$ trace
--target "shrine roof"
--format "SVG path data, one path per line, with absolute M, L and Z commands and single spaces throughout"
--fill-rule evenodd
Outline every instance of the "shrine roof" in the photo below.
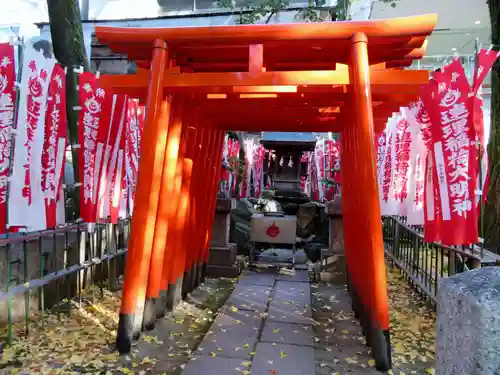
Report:
M 247 71 L 250 45 L 262 44 L 264 65 L 269 70 L 330 70 L 336 63 L 347 63 L 350 49 L 350 39 L 355 32 L 364 32 L 368 39 L 368 50 L 371 65 L 386 62 L 388 67 L 408 66 L 414 60 L 424 56 L 426 45 L 426 37 L 431 34 L 437 21 L 437 14 L 430 14 L 417 16 L 379 20 L 361 21 L 342 21 L 322 23 L 300 23 L 288 24 L 161 28 L 137 28 L 96 26 L 96 36 L 100 42 L 111 48 L 114 52 L 127 55 L 129 59 L 138 61 L 140 66 L 147 67 L 151 59 L 154 40 L 159 39 L 166 41 L 171 56 L 178 66 L 188 68 L 192 72 L 234 71 Z

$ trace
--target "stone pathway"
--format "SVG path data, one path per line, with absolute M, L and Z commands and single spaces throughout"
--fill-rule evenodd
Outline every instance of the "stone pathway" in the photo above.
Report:
M 231 296 L 220 311 L 211 328 L 197 350 L 197 354 L 189 361 L 182 374 L 187 375 L 195 375 L 201 373 L 205 375 L 232 375 L 240 373 L 247 375 L 277 375 L 281 374 L 292 375 L 315 374 L 315 345 L 311 303 L 311 289 L 307 271 L 298 271 L 293 275 L 287 275 L 265 271 L 267 272 L 245 272 L 240 278 Z

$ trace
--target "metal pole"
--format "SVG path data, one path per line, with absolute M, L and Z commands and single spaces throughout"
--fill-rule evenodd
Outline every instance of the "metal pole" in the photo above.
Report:
M 81 20 L 89 20 L 89 10 L 90 0 L 81 0 Z
M 480 208 L 480 216 L 479 231 L 481 240 L 480 243 L 480 249 L 481 259 L 483 258 L 484 252 L 484 213 L 483 188 L 483 181 L 482 160 L 483 154 L 482 145 L 478 136 L 478 140 L 479 144 L 478 146 L 479 156 L 479 186 L 478 190 L 482 192 L 479 198 Z M 479 38 L 475 38 L 475 43 L 474 69 L 473 72 L 474 76 L 473 83 L 476 77 L 478 66 L 478 56 L 480 49 L 480 43 Z

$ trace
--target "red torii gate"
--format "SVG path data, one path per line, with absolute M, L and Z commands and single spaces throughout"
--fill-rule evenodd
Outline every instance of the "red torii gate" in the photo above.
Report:
M 151 329 L 157 317 L 164 315 L 165 305 L 178 299 L 181 289 L 179 282 L 184 275 L 182 290 L 185 294 L 200 284 L 207 259 L 219 176 L 225 130 L 262 131 L 341 131 L 345 254 L 355 311 L 360 318 L 379 370 L 391 368 L 386 278 L 374 148 L 374 130 L 380 131 L 391 114 L 418 97 L 419 86 L 428 81 L 428 71 L 401 70 L 425 54 L 426 40 L 438 20 L 435 14 L 396 19 L 356 22 L 139 29 L 135 28 L 96 27 L 96 34 L 101 43 L 137 62 L 139 67 L 136 75 L 102 75 L 99 82 L 103 87 L 146 101 L 146 121 L 142 140 L 135 208 L 130 237 L 116 346 L 122 354 L 130 351 L 132 341 L 138 338 L 142 327 Z

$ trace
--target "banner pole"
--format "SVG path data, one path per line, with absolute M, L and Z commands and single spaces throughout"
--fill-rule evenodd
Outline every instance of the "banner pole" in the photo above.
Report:
M 479 140 L 478 146 L 479 180 L 479 190 L 482 192 L 479 198 L 480 208 L 480 214 L 479 231 L 481 240 L 480 243 L 480 250 L 481 258 L 483 258 L 484 248 L 484 216 L 483 183 L 483 172 L 482 168 L 483 148 L 478 136 Z M 477 73 L 478 65 L 478 57 L 480 50 L 480 43 L 479 38 L 475 38 L 475 48 L 474 67 L 473 71 L 474 77 Z M 476 80 L 474 78 L 473 82 Z

